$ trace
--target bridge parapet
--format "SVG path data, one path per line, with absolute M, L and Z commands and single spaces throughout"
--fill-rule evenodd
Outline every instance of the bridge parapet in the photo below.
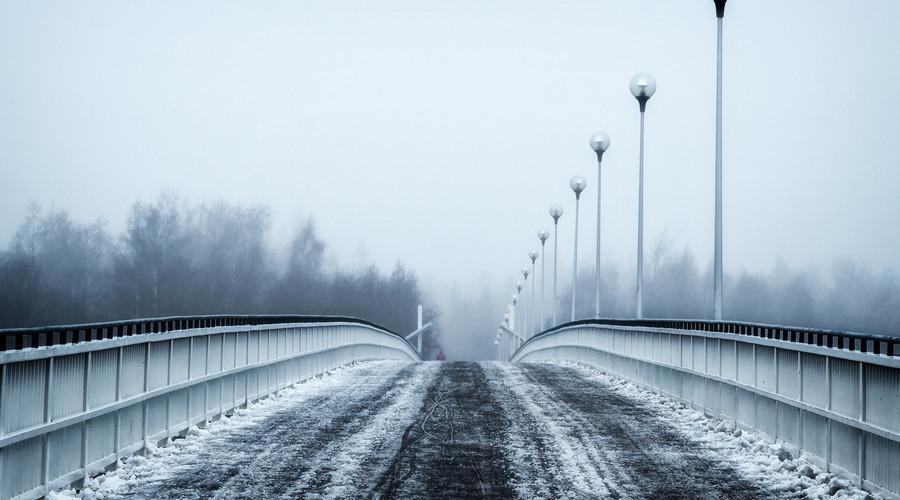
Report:
M 900 338 L 753 324 L 663 320 L 585 320 L 564 324 L 528 339 L 510 358 L 515 362 L 562 360 L 580 362 L 623 377 L 680 400 L 710 414 L 761 432 L 824 468 L 850 478 L 865 487 L 894 497 L 900 495 L 900 344 Z
M 240 316 L 155 319 L 47 329 L 43 332 L 12 331 L 18 343 L 28 336 L 36 342 L 54 345 L 0 351 L 0 498 L 39 498 L 52 489 L 72 484 L 115 464 L 118 459 L 185 432 L 193 425 L 202 425 L 305 379 L 349 362 L 373 359 L 420 360 L 417 352 L 403 337 L 366 321 L 349 318 L 308 317 Z M 91 332 L 76 343 L 61 343 L 67 336 L 52 333 L 68 331 Z

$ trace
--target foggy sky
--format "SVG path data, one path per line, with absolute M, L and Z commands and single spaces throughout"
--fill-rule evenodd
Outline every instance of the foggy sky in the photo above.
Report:
M 275 220 L 272 239 L 287 242 L 289 229 L 310 213 L 342 266 L 373 260 L 386 269 L 398 259 L 411 266 L 434 289 L 456 283 L 509 282 L 537 242 L 536 230 L 552 226 L 546 207 L 557 201 L 567 209 L 561 223 L 561 273 L 569 263 L 574 200 L 567 179 L 578 172 L 589 180 L 582 208 L 583 264 L 592 262 L 597 173 L 587 139 L 594 130 L 605 130 L 613 141 L 603 163 L 604 260 L 633 268 L 636 230 L 638 110 L 626 86 L 633 73 L 646 70 L 657 78 L 659 89 L 647 108 L 645 253 L 662 233 L 692 250 L 704 266 L 711 258 L 713 217 L 715 22 L 712 1 L 633 0 L 562 2 L 313 1 L 295 2 L 31 2 L 2 0 L 0 12 L 0 239 L 5 247 L 31 202 L 69 210 L 81 222 L 104 217 L 112 231 L 122 229 L 129 206 L 170 189 L 198 202 L 218 199 L 271 205 Z M 725 35 L 725 271 L 769 270 L 780 256 L 793 266 L 826 267 L 836 258 L 848 258 L 877 269 L 899 270 L 900 238 L 898 108 L 900 1 L 732 0 L 728 6 Z

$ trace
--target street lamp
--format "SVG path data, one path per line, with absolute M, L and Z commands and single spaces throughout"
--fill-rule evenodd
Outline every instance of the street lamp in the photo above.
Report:
M 639 320 L 643 317 L 642 296 L 643 274 L 643 212 L 644 204 L 643 200 L 644 182 L 644 118 L 647 101 L 653 96 L 656 90 L 656 83 L 653 77 L 645 73 L 639 73 L 633 77 L 630 83 L 630 91 L 639 103 L 640 117 L 640 142 L 639 165 L 639 196 L 638 219 L 638 239 L 636 285 L 636 316 Z
M 595 317 L 600 318 L 601 264 L 601 191 L 602 171 L 601 166 L 603 153 L 610 147 L 610 138 L 604 133 L 598 132 L 591 136 L 589 143 L 590 147 L 596 153 L 598 170 L 597 185 L 597 213 L 596 248 L 595 277 L 596 282 L 595 297 Z
M 586 187 L 586 180 L 581 176 L 577 175 L 570 178 L 570 186 L 575 194 L 576 202 L 575 225 L 573 264 L 572 300 L 571 315 L 571 321 L 574 321 L 575 317 L 577 280 L 578 240 L 578 229 L 580 196 Z
M 523 334 L 527 328 L 528 316 L 529 312 L 527 304 L 523 304 L 523 315 L 522 330 Z M 529 273 L 530 275 L 529 270 L 526 268 L 522 268 L 521 273 L 527 285 Z
M 512 312 L 511 316 L 512 318 L 513 330 L 516 330 L 516 326 L 515 328 L 517 316 L 516 311 L 518 299 L 518 295 L 513 293 L 512 298 Z
M 524 284 L 522 281 L 518 281 L 516 286 L 517 294 L 521 294 L 521 292 L 524 286 Z M 518 331 L 518 329 L 514 328 L 515 329 Z
M 531 312 L 532 317 L 528 326 L 528 337 L 534 334 L 534 322 L 535 310 L 534 306 L 535 300 L 535 285 L 536 279 L 534 278 L 535 274 L 535 264 L 538 254 L 536 251 L 530 251 L 528 255 L 532 263 L 532 267 L 531 274 L 532 275 L 531 288 L 532 288 L 531 292 L 529 309 Z
M 545 267 L 546 263 L 545 252 L 545 245 L 546 241 L 549 237 L 549 234 L 546 230 L 542 229 L 538 231 L 537 235 L 541 243 L 541 258 L 542 262 L 541 285 L 541 292 L 540 301 L 541 305 L 540 310 L 540 322 L 539 331 L 542 331 L 545 327 Z
M 553 220 L 554 224 L 554 261 L 553 268 L 554 272 L 553 281 L 553 326 L 557 325 L 558 301 L 558 228 L 558 223 L 559 219 L 563 214 L 563 210 L 561 206 L 556 203 L 549 208 L 549 213 Z
M 723 318 L 723 289 L 724 285 L 723 272 L 723 204 L 722 185 L 723 169 L 722 165 L 723 151 L 722 143 L 723 135 L 722 131 L 723 69 L 723 23 L 726 0 L 714 0 L 717 17 L 717 73 L 716 96 L 716 147 L 715 170 L 715 236 L 714 259 L 714 319 L 720 322 Z

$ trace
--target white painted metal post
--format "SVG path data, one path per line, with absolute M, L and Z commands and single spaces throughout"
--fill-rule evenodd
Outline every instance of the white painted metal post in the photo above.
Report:
M 723 54 L 723 32 L 724 0 L 723 6 L 717 19 L 717 72 L 716 95 L 716 142 L 715 165 L 715 235 L 714 258 L 714 316 L 717 321 L 721 321 L 723 317 L 723 249 L 722 178 L 722 159 L 723 155 L 722 136 L 722 106 Z
M 420 303 L 417 308 L 417 329 L 420 330 L 423 326 L 423 307 Z M 417 351 L 421 357 L 422 351 L 422 333 L 420 332 L 417 339 Z

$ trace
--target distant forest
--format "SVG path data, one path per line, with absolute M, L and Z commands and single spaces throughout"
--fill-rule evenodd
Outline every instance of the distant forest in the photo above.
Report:
M 894 335 L 900 335 L 900 280 L 897 275 L 889 272 L 878 274 L 866 267 L 848 260 L 835 260 L 828 270 L 798 270 L 781 261 L 776 262 L 770 272 L 755 272 L 727 273 L 725 277 L 724 319 L 731 320 Z M 644 316 L 650 318 L 713 318 L 711 266 L 703 270 L 689 249 L 675 250 L 665 236 L 658 241 L 645 262 L 644 299 Z M 609 265 L 605 270 L 601 296 L 602 312 L 605 317 L 635 317 L 635 288 L 633 271 Z M 579 317 L 591 317 L 594 310 L 594 269 L 580 272 L 577 311 Z M 571 282 L 561 290 L 561 310 L 568 316 L 571 305 Z
M 900 278 L 889 272 L 877 274 L 865 266 L 846 260 L 837 260 L 826 270 L 796 269 L 777 261 L 770 271 L 725 274 L 725 319 L 731 320 L 829 329 L 900 336 Z M 689 249 L 676 249 L 664 236 L 654 245 L 645 262 L 644 315 L 648 318 L 713 319 L 711 266 L 702 268 Z M 452 289 L 444 307 L 442 326 L 444 331 L 453 332 L 454 342 L 445 344 L 448 355 L 455 358 L 488 359 L 497 353 L 491 342 L 514 290 L 510 288 L 499 292 L 490 283 L 484 283 L 480 290 Z M 635 318 L 635 294 L 634 267 L 605 262 L 601 292 L 601 316 L 608 318 Z M 594 317 L 594 272 L 592 264 L 580 268 L 576 309 L 576 318 Z M 568 322 L 571 312 L 571 283 L 568 270 L 560 273 L 559 322 Z M 546 286 L 545 328 L 552 326 L 552 267 L 548 266 Z M 523 301 L 529 302 L 530 285 L 523 293 Z M 533 314 L 539 317 L 539 301 Z
M 326 243 L 320 238 L 311 219 L 296 229 L 285 264 L 276 265 L 275 252 L 267 243 L 271 212 L 264 206 L 239 206 L 225 202 L 192 205 L 173 195 L 162 195 L 155 201 L 134 203 L 123 234 L 111 236 L 103 223 L 79 224 L 64 211 L 45 212 L 33 205 L 8 248 L 0 253 L 0 328 L 21 327 L 175 315 L 227 314 L 314 314 L 355 316 L 369 320 L 400 333 L 409 333 L 416 327 L 416 306 L 424 301 L 415 274 L 399 263 L 390 274 L 383 274 L 374 265 L 358 270 L 329 270 L 325 264 Z

